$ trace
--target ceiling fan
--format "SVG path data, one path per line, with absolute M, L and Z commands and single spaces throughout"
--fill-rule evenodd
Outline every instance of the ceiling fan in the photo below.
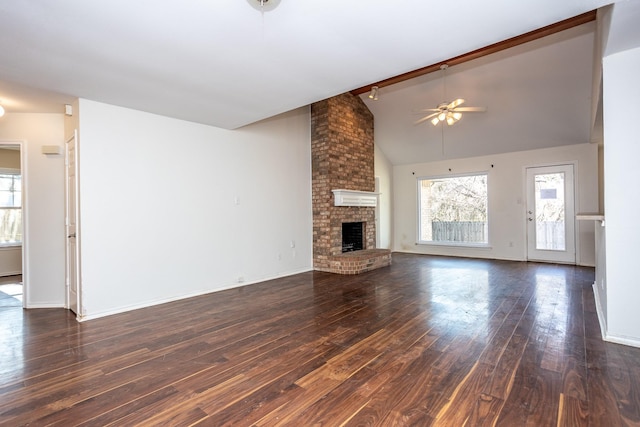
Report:
M 414 123 L 416 125 L 428 120 L 435 126 L 441 122 L 445 122 L 449 125 L 453 125 L 462 118 L 462 112 L 487 112 L 487 107 L 460 107 L 466 101 L 460 97 L 448 103 L 446 102 L 440 103 L 436 108 L 422 109 L 417 111 L 422 113 L 426 112 L 431 113 L 420 119 Z M 448 66 L 444 63 L 440 68 L 443 72 L 443 91 L 446 95 L 446 77 L 445 73 Z

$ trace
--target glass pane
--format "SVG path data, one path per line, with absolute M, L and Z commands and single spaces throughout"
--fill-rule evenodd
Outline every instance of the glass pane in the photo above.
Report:
M 4 175 L 0 175 L 0 190 L 9 191 L 13 190 L 13 176 L 11 175 L 6 175 L 2 174 Z
M 550 174 L 539 174 L 535 175 L 535 201 L 536 235 L 536 249 L 545 250 L 565 250 L 565 197 L 564 191 L 565 185 L 565 173 L 552 173 Z
M 420 241 L 450 242 L 487 243 L 487 175 L 426 179 L 420 180 Z
M 21 207 L 21 175 L 4 174 L 0 174 L 0 207 Z
M 6 191 L 0 190 L 0 207 L 13 207 L 13 193 L 9 191 Z
M 0 209 L 0 243 L 6 244 L 7 243 L 20 243 L 22 239 L 22 216 L 21 209 Z

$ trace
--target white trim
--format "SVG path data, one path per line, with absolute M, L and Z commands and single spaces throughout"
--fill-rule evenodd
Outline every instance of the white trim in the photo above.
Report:
M 29 271 L 28 230 L 29 227 L 28 212 L 27 159 L 26 140 L 0 140 L 0 145 L 17 145 L 20 157 L 20 168 L 19 172 L 21 176 L 21 205 L 22 213 L 22 241 L 20 244 L 22 251 L 21 255 L 22 259 L 22 272 L 16 274 L 22 274 L 23 291 L 22 308 L 28 308 L 29 288 Z M 14 170 L 16 169 L 10 168 L 6 170 Z M 51 306 L 45 306 L 48 308 Z
M 607 328 L 606 319 L 604 315 L 600 301 L 599 293 L 597 284 L 594 282 L 593 286 L 592 284 L 595 300 L 596 310 L 600 326 L 603 341 L 635 347 L 640 348 L 640 339 L 633 337 L 622 336 L 608 333 Z
M 448 246 L 453 247 L 492 249 L 490 239 L 489 203 L 490 199 L 489 194 L 489 174 L 490 170 L 477 171 L 479 172 L 452 173 L 445 175 L 425 175 L 416 177 L 416 195 L 417 199 L 416 214 L 416 245 Z M 422 193 L 420 184 L 422 180 L 449 179 L 472 176 L 480 176 L 483 175 L 486 177 L 486 187 L 487 191 L 486 200 L 486 242 L 466 242 L 444 241 L 430 241 L 421 239 L 422 223 L 421 213 L 422 199 Z
M 33 309 L 52 308 L 59 308 L 64 309 L 65 307 L 59 303 L 55 303 L 51 302 L 53 303 L 43 303 L 29 304 L 24 306 L 25 309 Z M 24 293 L 23 294 L 23 303 L 24 301 Z M 24 288 L 23 287 L 23 292 L 24 292 Z
M 21 275 L 23 273 L 19 270 L 17 271 L 3 271 L 1 275 L 0 273 L 0 277 L 4 277 Z
M 368 207 L 376 207 L 378 200 L 378 193 L 365 191 L 341 189 L 334 189 L 332 191 L 334 195 L 334 206 L 345 206 Z
M 226 285 L 224 287 L 213 290 L 204 290 L 193 292 L 189 294 L 166 298 L 159 299 L 138 304 L 131 305 L 112 310 L 87 315 L 77 316 L 76 318 L 78 322 L 83 322 L 109 316 L 149 307 L 204 295 L 255 284 L 307 272 L 313 271 L 312 267 L 272 276 L 249 282 L 237 283 Z
M 579 206 L 578 193 L 578 188 L 579 182 L 577 178 L 579 174 L 577 160 L 571 161 L 536 165 L 524 166 L 524 198 L 525 202 L 523 206 L 524 210 L 525 244 L 526 259 L 535 262 L 547 262 L 572 265 L 578 265 L 578 261 L 581 257 L 578 225 L 575 213 Z M 560 168 L 569 165 L 572 169 L 571 177 L 572 185 L 572 190 L 573 211 L 571 215 L 566 215 L 565 219 L 565 223 L 572 222 L 573 226 L 573 235 L 568 237 L 573 239 L 573 260 L 559 260 L 549 257 L 541 259 L 531 255 L 529 224 L 526 220 L 529 203 L 535 201 L 529 200 L 530 192 L 534 190 L 529 188 L 528 169 L 556 168 Z M 564 251 L 546 250 L 540 250 L 534 249 L 538 254 L 545 253 L 557 254 L 568 253 L 566 246 Z M 565 209 L 566 207 L 566 189 L 565 185 Z
M 22 246 L 22 242 L 18 242 L 14 243 L 0 243 L 0 251 L 12 250 L 17 248 L 21 248 Z
M 20 175 L 22 174 L 20 169 L 8 168 L 0 168 L 0 174 L 11 175 Z M 5 143 L 0 143 L 0 145 L 5 145 Z
M 604 340 L 608 342 L 625 345 L 640 348 L 640 339 L 629 337 L 607 334 Z
M 426 246 L 450 247 L 461 248 L 492 249 L 492 246 L 487 243 L 460 242 L 450 241 L 418 241 L 415 245 Z
M 597 284 L 595 281 L 592 286 L 594 294 L 595 299 L 596 311 L 598 317 L 602 338 L 602 339 L 606 341 L 606 329 L 607 331 L 606 319 L 600 302 L 600 298 Z

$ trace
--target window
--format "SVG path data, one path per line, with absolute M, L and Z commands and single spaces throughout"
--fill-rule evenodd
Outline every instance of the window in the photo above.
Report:
M 17 172 L 12 172 L 2 171 L 0 174 L 0 245 L 8 245 L 21 244 L 22 240 L 22 231 L 21 184 L 21 175 Z
M 418 178 L 419 214 L 419 243 L 445 243 L 479 245 L 488 245 L 487 210 L 487 174 L 476 174 L 463 176 Z

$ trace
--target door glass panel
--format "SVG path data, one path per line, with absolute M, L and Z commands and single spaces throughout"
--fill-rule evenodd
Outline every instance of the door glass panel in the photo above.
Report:
M 564 192 L 565 184 L 565 175 L 563 171 L 562 173 L 538 174 L 535 175 L 535 209 L 536 231 L 536 249 L 545 250 L 565 250 L 565 196 Z

